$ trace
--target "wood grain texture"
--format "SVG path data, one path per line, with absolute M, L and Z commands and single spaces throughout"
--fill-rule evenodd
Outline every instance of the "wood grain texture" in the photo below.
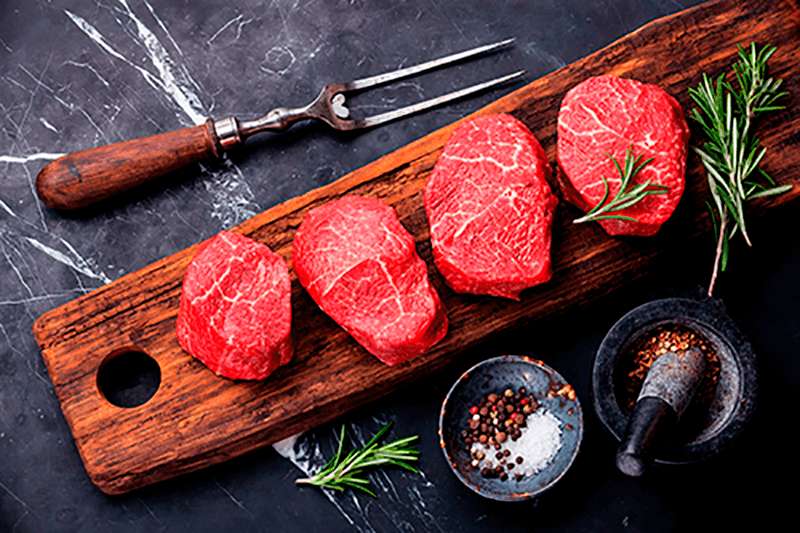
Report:
M 37 193 L 43 203 L 52 208 L 62 210 L 76 209 L 110 197 L 190 164 L 221 155 L 222 151 L 211 119 L 203 124 L 142 138 L 82 150 L 59 158 L 46 165 L 37 176 L 36 183 Z
M 119 493 L 229 459 L 325 422 L 447 365 L 462 351 L 498 333 L 584 305 L 645 274 L 653 261 L 711 229 L 704 203 L 708 196 L 697 156 L 690 157 L 686 191 L 677 211 L 656 236 L 647 238 L 609 238 L 597 224 L 570 225 L 579 212 L 562 201 L 557 211 L 554 229 L 553 277 L 550 282 L 523 292 L 521 303 L 499 298 L 457 295 L 447 288 L 433 266 L 422 197 L 423 186 L 455 124 L 435 132 L 332 183 L 265 211 L 232 229 L 268 245 L 290 263 L 293 234 L 308 210 L 347 193 L 377 197 L 394 207 L 405 227 L 415 236 L 419 252 L 448 311 L 451 325 L 447 337 L 430 352 L 392 368 L 373 358 L 319 310 L 292 275 L 293 333 L 297 345 L 294 360 L 261 383 L 237 382 L 219 378 L 179 348 L 174 331 L 183 274 L 196 249 L 196 245 L 150 265 L 41 316 L 34 325 L 34 333 L 76 443 L 90 477 L 105 493 Z M 698 84 L 701 71 L 715 76 L 731 65 L 737 43 L 774 43 L 780 47 L 770 62 L 771 74 L 784 78 L 790 94 L 798 90 L 797 26 L 788 16 L 792 8 L 772 1 L 713 2 L 654 22 L 598 52 L 542 78 L 480 110 L 477 114 L 508 112 L 528 125 L 543 145 L 551 162 L 555 161 L 557 111 L 565 91 L 591 75 L 613 74 L 659 85 L 690 109 L 687 88 Z M 143 406 L 127 409 L 115 407 L 102 397 L 96 383 L 97 368 L 111 354 L 131 347 L 146 352 L 160 364 L 163 382 L 154 397 Z M 800 183 L 798 146 L 800 117 L 792 96 L 789 110 L 771 116 L 759 125 L 762 143 L 769 148 L 764 166 L 779 183 Z M 751 217 L 775 207 L 797 203 L 800 187 L 794 187 L 790 193 L 752 203 Z

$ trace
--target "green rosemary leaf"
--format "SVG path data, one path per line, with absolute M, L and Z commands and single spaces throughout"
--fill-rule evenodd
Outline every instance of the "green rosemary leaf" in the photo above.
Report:
M 717 221 L 716 213 L 712 206 L 710 202 L 706 201 L 705 203 L 710 215 L 710 219 L 712 224 L 712 228 L 714 232 L 715 238 L 717 238 L 719 234 L 719 225 Z
M 790 185 L 779 187 L 759 166 L 766 151 L 752 134 L 753 120 L 763 113 L 785 109 L 784 105 L 778 103 L 787 93 L 780 90 L 783 82 L 766 76 L 766 64 L 777 49 L 769 44 L 759 50 L 754 42 L 747 48 L 737 45 L 738 58 L 732 65 L 734 84 L 728 82 L 724 72 L 713 81 L 704 73 L 697 87 L 688 89 L 690 98 L 696 106 L 689 115 L 700 127 L 707 139 L 701 148 L 694 147 L 707 171 L 707 178 L 713 203 L 708 205 L 715 210 L 712 220 L 717 241 L 716 254 L 708 294 L 712 295 L 718 271 L 724 271 L 728 263 L 729 240 L 740 230 L 746 242 L 750 246 L 745 219 L 744 203 L 752 199 L 784 193 L 791 189 Z M 765 186 L 757 182 L 758 178 L 766 180 L 770 186 Z
M 618 220 L 625 220 L 634 222 L 638 222 L 638 220 L 632 217 L 624 215 L 599 215 L 592 218 L 591 220 L 597 221 L 600 220 L 609 220 L 613 219 Z M 574 223 L 578 223 L 583 222 L 580 220 L 575 220 Z
M 615 212 L 622 211 L 643 200 L 646 196 L 667 193 L 670 187 L 658 184 L 651 184 L 651 179 L 628 190 L 628 187 L 635 176 L 648 164 L 653 161 L 652 157 L 639 164 L 642 154 L 634 157 L 632 144 L 626 151 L 625 161 L 623 166 L 610 154 L 605 154 L 610 158 L 621 178 L 620 188 L 612 200 L 606 203 L 610 194 L 610 187 L 606 178 L 601 175 L 604 186 L 604 193 L 599 203 L 589 210 L 584 216 L 574 220 L 573 223 L 613 219 L 637 222 L 635 218 L 625 215 L 621 215 Z
M 729 238 L 724 238 L 722 242 L 721 261 L 720 268 L 723 273 L 726 270 L 728 262 L 729 252 Z
M 767 180 L 771 185 L 775 186 L 776 182 L 764 171 L 760 167 L 756 169 L 760 176 Z
M 338 448 L 336 454 L 331 459 L 325 468 L 329 468 L 329 467 L 338 463 L 341 457 L 344 438 L 344 433 L 345 429 L 342 425 L 341 431 Z
M 604 194 L 602 198 L 599 203 L 590 210 L 585 216 L 588 217 L 592 215 L 598 211 L 606 201 L 609 195 L 610 188 L 607 181 L 605 177 L 601 175 L 601 179 L 604 184 Z
M 766 197 L 776 195 L 782 194 L 791 190 L 793 185 L 785 185 L 781 186 L 775 187 L 763 190 L 757 193 L 755 193 L 749 196 L 750 199 Z
M 379 431 L 370 440 L 360 451 L 351 450 L 343 460 L 341 459 L 345 432 L 344 426 L 342 426 L 337 452 L 331 460 L 318 472 L 310 478 L 297 479 L 296 484 L 310 484 L 336 490 L 343 490 L 347 488 L 357 489 L 374 496 L 373 492 L 367 488 L 369 480 L 361 476 L 364 469 L 379 466 L 398 466 L 417 473 L 416 469 L 407 462 L 418 460 L 419 451 L 412 444 L 419 436 L 406 437 L 380 446 L 378 442 L 391 426 L 391 421 Z

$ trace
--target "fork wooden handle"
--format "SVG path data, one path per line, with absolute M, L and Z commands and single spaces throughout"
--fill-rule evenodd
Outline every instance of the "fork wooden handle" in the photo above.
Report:
M 36 185 L 38 196 L 49 207 L 61 210 L 69 210 L 87 206 L 190 164 L 214 157 L 221 157 L 223 151 L 213 123 L 210 119 L 204 124 L 161 134 L 93 148 L 69 154 L 47 164 L 37 176 Z

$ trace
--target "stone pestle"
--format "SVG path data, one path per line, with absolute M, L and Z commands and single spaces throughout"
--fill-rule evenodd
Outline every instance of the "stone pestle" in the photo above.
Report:
M 621 441 L 616 456 L 616 465 L 620 471 L 630 476 L 641 476 L 650 465 L 658 451 L 659 446 L 669 441 L 679 420 L 694 396 L 703 378 L 706 365 L 706 359 L 702 351 L 696 347 L 685 351 L 668 352 L 658 357 L 652 365 L 645 379 L 627 426 L 625 435 Z

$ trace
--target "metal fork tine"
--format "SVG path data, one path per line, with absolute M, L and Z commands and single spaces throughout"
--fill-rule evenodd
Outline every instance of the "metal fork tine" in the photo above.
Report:
M 349 119 L 350 111 L 344 105 L 344 94 L 387 83 L 495 50 L 514 42 L 515 37 L 499 42 L 483 46 L 418 65 L 347 83 L 332 83 L 325 86 L 313 102 L 301 108 L 275 108 L 262 117 L 254 120 L 241 122 L 232 116 L 214 123 L 214 127 L 221 145 L 226 150 L 241 143 L 245 137 L 264 130 L 282 131 L 298 120 L 311 119 L 320 120 L 337 130 L 346 131 L 375 126 L 414 113 L 449 102 L 506 82 L 522 75 L 526 71 L 521 71 L 470 87 L 442 96 L 392 111 L 358 120 Z
M 363 128 L 372 127 L 381 124 L 449 102 L 492 87 L 522 76 L 526 71 L 522 70 L 515 73 L 466 88 L 435 98 L 381 114 L 354 121 L 357 128 Z
M 345 84 L 348 91 L 353 91 L 365 89 L 414 75 L 447 65 L 506 46 L 514 42 L 516 38 L 511 38 L 506 40 L 465 51 L 417 65 L 355 81 Z

